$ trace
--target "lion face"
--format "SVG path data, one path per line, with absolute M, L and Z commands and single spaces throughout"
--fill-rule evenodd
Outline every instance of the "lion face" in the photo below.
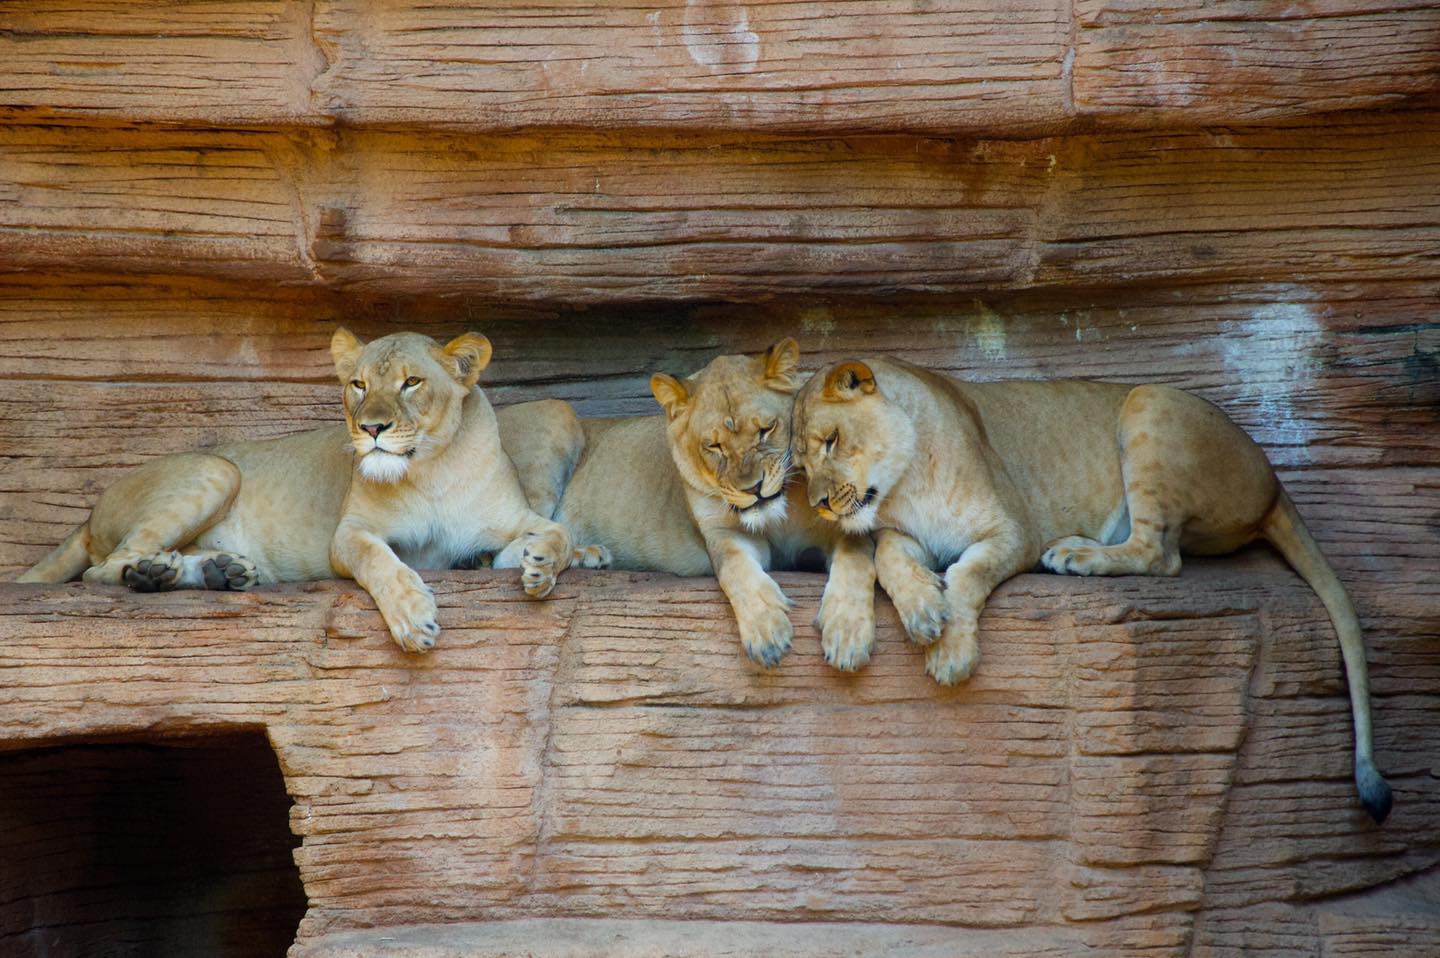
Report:
M 795 340 L 786 338 L 758 357 L 722 356 L 683 381 L 659 372 L 651 379 L 651 390 L 668 416 L 667 432 L 672 456 L 683 479 L 696 490 L 726 502 L 747 529 L 756 532 L 785 517 L 784 485 L 790 469 L 790 420 L 799 350 Z
M 823 518 L 838 522 L 847 533 L 862 534 L 873 531 L 880 506 L 915 456 L 915 431 L 908 415 L 879 392 L 872 371 L 862 362 L 844 362 L 820 371 L 806 385 L 795 399 L 793 447 L 797 462 L 805 472 L 811 505 Z
M 412 467 L 441 454 L 453 439 L 461 421 L 462 404 L 490 359 L 491 347 L 486 337 L 468 332 L 442 347 L 429 337 L 413 333 L 390 334 L 364 345 L 343 327 L 334 333 L 331 348 L 342 390 L 344 412 L 361 477 L 375 483 L 396 483 L 406 477 Z

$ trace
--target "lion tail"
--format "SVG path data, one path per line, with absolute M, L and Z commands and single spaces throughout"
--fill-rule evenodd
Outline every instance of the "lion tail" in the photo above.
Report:
M 37 564 L 18 577 L 17 582 L 28 583 L 64 583 L 76 578 L 90 565 L 89 546 L 90 534 L 87 522 L 74 529 L 65 540 Z
M 1374 765 L 1370 697 L 1365 648 L 1357 615 L 1342 584 L 1317 546 L 1287 493 L 1282 488 L 1276 501 L 1262 522 L 1261 534 L 1278 549 L 1290 565 L 1305 579 L 1326 607 L 1337 634 L 1344 664 L 1352 710 L 1355 742 L 1355 778 L 1360 801 L 1377 824 L 1383 822 L 1391 811 L 1393 800 L 1391 788 Z

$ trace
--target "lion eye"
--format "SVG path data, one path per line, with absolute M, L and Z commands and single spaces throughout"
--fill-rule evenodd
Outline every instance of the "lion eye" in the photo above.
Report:
M 423 380 L 418 377 L 412 376 L 404 380 L 403 388 L 407 389 L 411 389 L 421 384 Z
M 823 442 L 825 452 L 828 454 L 832 453 L 835 445 L 838 440 L 838 430 L 834 430 Z
M 775 430 L 776 423 L 773 422 L 761 428 L 759 432 L 759 439 L 763 441 Z
M 362 392 L 366 390 L 366 385 L 363 381 L 356 379 L 350 381 L 349 385 L 357 390 Z
M 709 451 L 717 454 L 723 451 L 720 443 L 716 442 L 705 444 L 704 448 Z

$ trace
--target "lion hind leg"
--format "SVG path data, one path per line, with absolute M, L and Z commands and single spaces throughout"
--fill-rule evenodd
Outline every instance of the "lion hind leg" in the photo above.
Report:
M 614 560 L 609 549 L 602 545 L 586 545 L 584 546 L 576 546 L 573 550 L 570 565 L 573 568 L 600 569 L 608 569 Z
M 1157 393 L 1152 387 L 1137 387 L 1126 400 L 1121 409 L 1117 432 L 1124 490 L 1124 507 L 1115 509 L 1098 539 L 1072 535 L 1051 543 L 1042 554 L 1041 564 L 1054 573 L 1080 575 L 1140 575 L 1175 576 L 1181 571 L 1181 535 L 1193 511 L 1184 487 L 1188 471 L 1182 464 L 1190 456 L 1183 437 L 1173 436 L 1166 428 L 1167 410 L 1180 394 L 1172 389 Z
M 1143 528 L 1138 521 L 1126 542 L 1108 546 L 1082 536 L 1073 536 L 1060 539 L 1047 548 L 1041 558 L 1041 564 L 1054 573 L 1089 576 L 1150 575 L 1159 576 L 1178 576 L 1181 566 L 1181 557 L 1176 536 L 1172 536 L 1163 521 L 1155 523 L 1158 528 Z
M 1041 556 L 1041 564 L 1054 573 L 1091 576 L 1147 575 L 1175 577 L 1181 570 L 1180 535 L 1184 520 L 1178 515 L 1160 470 L 1126 462 L 1124 467 L 1126 504 L 1129 515 L 1129 535 L 1121 542 L 1112 544 L 1082 536 L 1068 536 L 1050 544 Z
M 497 414 L 502 447 L 514 466 L 522 490 L 533 512 L 546 519 L 553 519 L 585 446 L 585 436 L 578 417 L 569 403 L 559 400 L 542 400 L 508 407 Z
M 86 583 L 126 585 L 149 591 L 165 588 L 204 586 L 187 584 L 194 580 L 184 576 L 184 564 L 177 552 L 225 515 L 239 490 L 240 478 L 238 467 L 221 457 L 203 454 L 186 454 L 164 458 L 140 468 L 105 492 L 90 519 L 92 552 L 105 556 L 82 575 Z M 136 577 L 142 559 L 148 559 L 147 572 Z M 158 568 L 154 561 L 158 555 L 164 559 Z

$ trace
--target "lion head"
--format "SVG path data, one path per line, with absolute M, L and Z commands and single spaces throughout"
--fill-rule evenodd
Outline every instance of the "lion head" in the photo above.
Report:
M 650 389 L 668 416 L 667 434 L 672 455 L 682 477 L 694 490 L 724 500 L 750 531 L 758 531 L 786 515 L 784 488 L 790 468 L 790 420 L 799 352 L 796 340 L 786 337 L 757 357 L 721 356 L 683 381 L 661 372 L 652 376 Z
M 811 504 L 822 517 L 839 523 L 846 532 L 859 535 L 872 531 L 881 501 L 890 493 L 915 456 L 915 429 L 907 413 L 880 393 L 872 370 L 863 362 L 847 361 L 822 369 L 801 390 L 795 400 L 792 444 L 796 460 L 805 472 Z
M 449 445 L 460 426 L 463 402 L 488 363 L 493 349 L 486 337 L 473 333 L 463 334 L 442 347 L 434 339 L 415 333 L 394 333 L 365 344 L 342 327 L 332 337 L 331 350 L 342 391 L 344 412 L 361 477 L 373 483 L 396 483 L 406 476 L 412 467 L 441 454 Z

